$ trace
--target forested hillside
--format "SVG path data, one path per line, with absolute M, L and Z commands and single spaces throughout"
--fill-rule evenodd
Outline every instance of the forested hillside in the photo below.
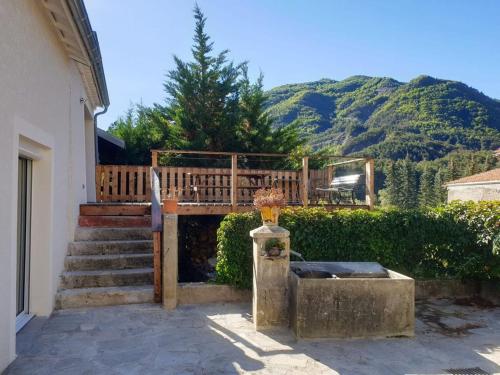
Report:
M 325 79 L 314 82 L 281 86 L 267 92 L 266 110 L 276 126 L 281 126 L 295 122 L 314 133 L 310 142 L 317 148 L 335 145 L 344 154 L 367 154 L 377 158 L 402 159 L 408 157 L 411 161 L 431 160 L 443 157 L 455 150 L 490 150 L 500 147 L 500 101 L 491 98 L 460 82 L 442 80 L 422 75 L 405 84 L 392 79 L 362 76 L 355 76 L 341 81 Z
M 266 113 L 276 127 L 292 124 L 298 125 L 310 133 L 308 141 L 316 150 L 327 148 L 339 154 L 366 155 L 376 158 L 376 187 L 379 203 L 408 208 L 419 206 L 434 206 L 446 200 L 446 191 L 443 185 L 450 180 L 498 167 L 499 162 L 490 151 L 500 147 L 500 101 L 491 98 L 460 82 L 436 79 L 428 76 L 420 76 L 405 84 L 394 79 L 362 76 L 354 76 L 341 81 L 325 79 L 313 82 L 280 86 L 267 92 Z
M 499 163 L 490 150 L 500 147 L 500 102 L 460 82 L 441 80 L 426 76 L 418 77 L 408 83 L 402 83 L 390 78 L 356 76 L 340 81 L 325 79 L 314 82 L 285 85 L 263 92 L 263 74 L 254 82 L 249 79 L 247 63 L 235 64 L 229 58 L 227 49 L 217 54 L 213 50 L 213 43 L 205 31 L 206 18 L 196 5 L 194 12 L 195 26 L 191 60 L 185 61 L 174 56 L 175 68 L 168 72 L 164 85 L 166 95 L 165 102 L 151 106 L 136 105 L 111 125 L 109 131 L 126 142 L 126 149 L 118 156 L 123 164 L 147 165 L 151 163 L 151 149 L 175 149 L 289 154 L 293 156 L 285 161 L 287 168 L 300 168 L 300 155 L 350 154 L 373 156 L 376 161 L 376 187 L 379 204 L 409 208 L 437 205 L 446 199 L 445 182 L 457 178 L 493 168 Z M 319 157 L 315 160 L 329 160 Z

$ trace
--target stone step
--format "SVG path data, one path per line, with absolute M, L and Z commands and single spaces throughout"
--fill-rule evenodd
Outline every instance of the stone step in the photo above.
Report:
M 79 216 L 78 224 L 82 227 L 107 227 L 120 228 L 143 227 L 151 227 L 151 216 Z
M 90 203 L 88 204 L 80 204 L 80 215 L 83 216 L 142 216 L 151 214 L 151 203 Z
M 65 271 L 71 271 L 98 270 L 123 269 L 152 267 L 153 261 L 153 254 L 116 254 L 114 255 L 99 255 L 77 256 L 66 256 L 65 261 Z
M 153 268 L 135 268 L 133 269 L 111 270 L 85 271 L 65 271 L 61 276 L 61 289 L 88 288 L 103 287 L 120 286 L 153 285 Z
M 77 227 L 75 233 L 75 241 L 103 241 L 126 240 L 152 240 L 152 233 L 151 228 L 101 228 L 81 227 Z
M 59 291 L 56 296 L 56 309 L 66 309 L 93 306 L 98 306 L 115 305 L 141 303 L 153 303 L 153 286 L 147 286 L 131 286 L 109 287 L 88 288 L 68 289 Z
M 150 240 L 124 240 L 120 241 L 81 241 L 71 242 L 68 248 L 69 250 L 68 255 L 104 255 L 140 253 L 152 253 L 153 249 L 153 242 Z

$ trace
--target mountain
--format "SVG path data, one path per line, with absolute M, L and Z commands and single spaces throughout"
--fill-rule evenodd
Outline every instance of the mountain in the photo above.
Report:
M 440 159 L 453 151 L 468 150 L 490 150 L 500 147 L 500 101 L 489 97 L 461 82 L 439 79 L 428 76 L 420 76 L 407 83 L 384 77 L 354 76 L 341 81 L 326 79 L 313 82 L 283 85 L 267 91 L 266 113 L 274 120 L 274 126 L 282 126 L 298 121 L 301 126 L 312 133 L 310 142 L 316 148 L 335 145 L 343 154 L 363 154 L 378 158 L 401 159 L 409 156 L 413 161 Z

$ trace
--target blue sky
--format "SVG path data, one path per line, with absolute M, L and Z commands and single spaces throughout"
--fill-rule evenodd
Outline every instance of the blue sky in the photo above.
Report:
M 428 74 L 436 77 L 462 81 L 493 97 L 500 99 L 500 1 L 490 0 L 283 0 L 199 0 L 198 3 L 208 18 L 207 31 L 215 42 L 215 50 L 229 49 L 234 62 L 249 61 L 251 75 L 256 76 L 261 70 L 265 76 L 265 85 L 268 89 L 278 85 L 328 78 L 339 80 L 354 75 L 385 76 L 407 81 L 421 74 Z M 106 128 L 133 103 L 141 102 L 146 105 L 165 102 L 163 83 L 167 72 L 173 68 L 173 54 L 189 60 L 194 24 L 192 13 L 194 0 L 85 0 L 93 28 L 98 32 L 111 104 L 107 114 L 99 118 L 99 127 Z

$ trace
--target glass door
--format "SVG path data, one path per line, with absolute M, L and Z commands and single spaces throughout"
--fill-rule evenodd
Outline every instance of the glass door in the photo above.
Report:
M 29 321 L 31 317 L 29 313 L 29 280 L 30 258 L 30 236 L 31 214 L 31 189 L 32 161 L 28 159 L 19 157 L 18 166 L 18 192 L 17 227 L 17 267 L 16 290 L 16 331 L 18 331 Z

